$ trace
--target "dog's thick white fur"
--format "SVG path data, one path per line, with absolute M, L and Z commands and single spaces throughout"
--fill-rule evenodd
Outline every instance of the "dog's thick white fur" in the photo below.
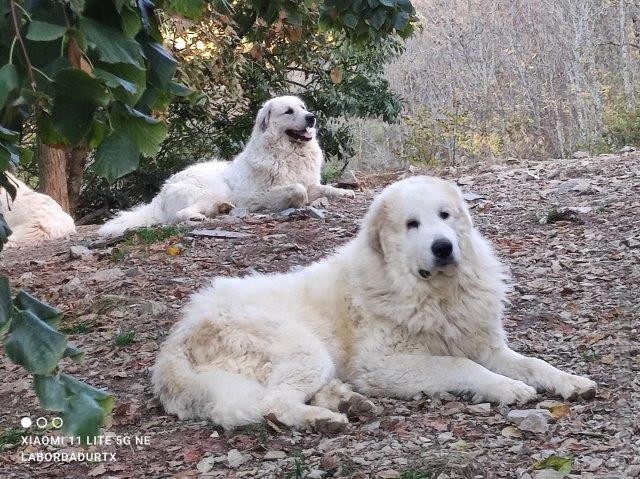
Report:
M 227 212 L 234 206 L 246 208 L 250 211 L 275 211 L 302 206 L 320 197 L 354 196 L 354 192 L 320 184 L 323 155 L 316 138 L 315 117 L 298 97 L 282 96 L 267 101 L 258 112 L 252 134 L 244 150 L 230 163 L 216 160 L 194 165 L 172 176 L 166 181 L 158 195 L 149 203 L 121 213 L 98 230 L 99 235 L 110 236 L 121 234 L 127 229 L 158 224 L 204 219 L 209 216 Z
M 0 188 L 0 211 L 3 215 L 12 232 L 6 247 L 26 245 L 34 245 L 44 241 L 64 237 L 76 232 L 73 218 L 63 210 L 59 204 L 49 196 L 32 190 L 26 184 L 10 174 L 6 173 L 17 189 L 16 199 L 12 201 L 5 189 Z
M 347 417 L 338 411 L 338 404 L 362 397 L 358 393 L 410 398 L 422 392 L 429 394 L 445 392 L 469 394 L 473 400 L 507 404 L 531 401 L 539 389 L 568 398 L 596 390 L 594 381 L 564 372 L 541 360 L 520 355 L 507 346 L 501 319 L 507 288 L 504 270 L 491 248 L 474 227 L 458 188 L 448 182 L 428 177 L 412 177 L 388 187 L 373 202 L 359 235 L 333 255 L 296 272 L 239 279 L 218 278 L 208 287 L 193 296 L 182 319 L 161 348 L 153 373 L 154 390 L 167 411 L 183 418 L 205 418 L 226 427 L 252 423 L 271 413 L 287 425 L 303 427 L 323 422 L 344 423 Z

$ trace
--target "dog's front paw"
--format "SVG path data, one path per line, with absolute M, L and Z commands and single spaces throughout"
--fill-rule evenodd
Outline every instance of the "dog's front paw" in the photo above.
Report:
M 586 399 L 590 399 L 594 397 L 597 391 L 597 384 L 588 378 L 570 374 L 566 374 L 559 378 L 554 387 L 554 393 L 561 395 L 565 399 L 574 399 L 580 397 Z
M 472 399 L 476 402 L 486 401 L 506 405 L 517 403 L 520 404 L 530 402 L 537 394 L 536 389 L 518 380 L 505 379 L 499 382 L 487 385 L 486 390 L 480 393 L 476 393 Z
M 217 213 L 222 215 L 227 214 L 229 214 L 235 207 L 236 206 L 231 203 L 227 202 L 222 202 L 217 204 Z
M 341 190 L 340 196 L 346 197 L 349 198 L 355 198 L 355 193 L 353 190 L 347 189 L 341 189 L 340 192 Z

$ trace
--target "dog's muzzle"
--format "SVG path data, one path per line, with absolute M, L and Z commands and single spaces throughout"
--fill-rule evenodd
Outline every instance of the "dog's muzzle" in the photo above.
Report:
M 300 130 L 288 129 L 284 131 L 288 136 L 294 140 L 302 142 L 307 142 L 313 140 L 313 133 L 310 127 Z

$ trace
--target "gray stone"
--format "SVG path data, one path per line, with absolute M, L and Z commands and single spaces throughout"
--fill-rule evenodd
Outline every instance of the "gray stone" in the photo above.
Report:
M 360 184 L 355 172 L 352 170 L 345 170 L 341 176 L 336 185 L 341 188 L 345 188 L 345 187 L 354 189 L 359 188 Z
M 236 449 L 231 449 L 227 454 L 227 460 L 229 468 L 237 468 L 248 460 L 248 457 L 245 456 Z
M 465 200 L 469 202 L 477 201 L 478 200 L 485 199 L 485 196 L 474 192 L 463 192 L 462 195 Z
M 310 206 L 316 208 L 320 209 L 324 209 L 328 207 L 329 205 L 329 201 L 327 197 L 320 197 L 310 203 Z
M 317 219 L 324 219 L 325 217 L 325 212 L 312 206 L 309 206 L 304 209 L 309 213 L 310 218 L 311 217 Z
M 282 459 L 286 458 L 286 454 L 284 451 L 280 450 L 269 450 L 271 451 L 267 451 L 263 457 L 264 460 L 275 460 Z
M 524 420 L 524 419 L 536 416 L 542 416 L 546 421 L 552 418 L 551 414 L 548 410 L 544 409 L 531 409 L 519 410 L 515 409 L 509 411 L 506 418 L 508 421 L 519 426 Z
M 84 246 L 80 245 L 70 246 L 69 255 L 70 259 L 74 260 L 77 259 L 82 259 L 84 260 L 93 258 L 93 254 L 91 250 Z
M 534 472 L 533 479 L 561 479 L 565 477 L 565 474 L 559 472 L 553 469 L 542 469 Z
M 191 236 L 206 237 L 228 239 L 233 239 L 246 238 L 252 236 L 252 234 L 240 232 L 230 231 L 218 229 L 200 229 L 198 230 L 193 230 L 187 234 Z
M 82 289 L 82 282 L 78 277 L 74 277 L 74 278 L 65 284 L 64 284 L 62 288 L 64 293 L 68 293 L 79 289 Z
M 546 432 L 549 428 L 548 423 L 548 418 L 543 415 L 532 415 L 523 419 L 518 426 L 520 430 L 537 434 Z
M 572 158 L 577 159 L 582 159 L 587 158 L 590 156 L 589 152 L 581 150 L 580 150 L 573 153 Z
M 491 414 L 491 407 L 490 403 L 479 403 L 481 404 L 470 405 L 467 407 L 467 411 L 472 414 L 483 416 L 486 416 Z
M 119 268 L 112 268 L 110 269 L 100 270 L 96 272 L 88 278 L 91 281 L 100 282 L 113 281 L 121 279 L 125 277 L 125 273 Z

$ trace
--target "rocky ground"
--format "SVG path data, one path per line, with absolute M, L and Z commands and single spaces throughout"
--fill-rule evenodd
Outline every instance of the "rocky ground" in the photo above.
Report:
M 355 200 L 335 201 L 322 213 L 303 211 L 288 215 L 224 217 L 206 226 L 241 233 L 234 238 L 205 238 L 174 231 L 124 241 L 113 245 L 95 245 L 90 254 L 69 255 L 70 246 L 92 244 L 94 228 L 85 226 L 77 237 L 38 248 L 8 251 L 0 261 L 0 274 L 8 275 L 14 288 L 24 288 L 67 312 L 63 324 L 74 344 L 87 352 L 84 364 L 64 364 L 64 370 L 115 394 L 117 401 L 108 435 L 146 436 L 147 445 L 93 446 L 90 450 L 117 453 L 115 463 L 21 463 L 22 453 L 60 450 L 56 446 L 20 445 L 20 417 L 52 416 L 39 410 L 29 377 L 0 354 L 0 477 L 122 478 L 197 477 L 234 478 L 309 478 L 332 477 L 425 479 L 440 478 L 613 478 L 640 477 L 640 378 L 638 300 L 640 274 L 640 156 L 634 153 L 621 156 L 504 163 L 437 172 L 458 182 L 467 194 L 477 226 L 495 245 L 502 259 L 510 266 L 516 284 L 505 319 L 510 343 L 519 352 L 543 358 L 559 367 L 592 377 L 601 385 L 596 398 L 572 403 L 542 396 L 529 405 L 513 408 L 471 404 L 452 396 L 415 398 L 411 401 L 375 399 L 382 410 L 376 417 L 355 419 L 347 431 L 336 435 L 287 430 L 271 422 L 227 433 L 207 422 L 181 421 L 164 413 L 152 396 L 148 373 L 159 344 L 176 319 L 189 294 L 217 275 L 238 275 L 285 270 L 314 261 L 355 235 L 361 217 L 376 190 L 411 171 L 366 178 Z

